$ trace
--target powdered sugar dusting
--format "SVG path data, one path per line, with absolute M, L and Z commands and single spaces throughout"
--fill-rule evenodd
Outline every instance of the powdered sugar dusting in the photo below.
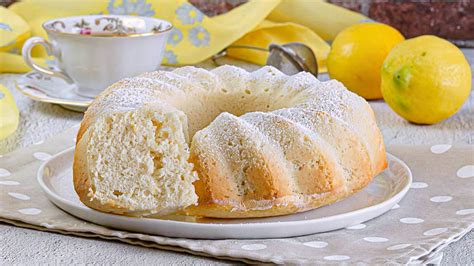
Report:
M 333 142 L 345 135 L 334 136 L 331 125 L 336 124 L 351 136 L 356 134 L 371 155 L 376 154 L 384 145 L 373 140 L 381 139 L 372 111 L 365 100 L 349 91 L 340 83 L 336 81 L 319 82 L 312 74 L 302 72 L 290 77 L 269 65 L 251 73 L 234 66 L 222 66 L 210 71 L 188 66 L 176 69 L 171 72 L 159 71 L 142 74 L 138 77 L 121 80 L 113 85 L 97 98 L 86 113 L 86 117 L 96 118 L 108 114 L 133 110 L 148 104 L 167 104 L 185 113 L 188 119 L 191 136 L 195 133 L 191 146 L 191 152 L 214 159 L 221 171 L 225 171 L 228 182 L 236 196 L 231 199 L 213 199 L 215 204 L 231 204 L 237 210 L 262 210 L 277 206 L 283 206 L 289 202 L 304 210 L 313 197 L 324 195 L 291 195 L 299 184 L 294 180 L 295 173 L 294 169 L 301 166 L 297 158 L 289 158 L 286 153 L 291 146 L 302 138 L 307 137 L 309 141 L 304 145 L 315 146 L 325 151 L 332 158 L 340 159 L 332 146 Z M 281 182 L 287 182 L 290 191 L 286 191 L 283 196 L 274 200 L 257 200 L 249 198 L 249 192 L 257 189 L 248 179 L 248 169 L 263 166 L 282 175 Z M 377 158 L 373 157 L 372 161 L 375 166 Z M 299 147 L 304 149 L 303 143 Z

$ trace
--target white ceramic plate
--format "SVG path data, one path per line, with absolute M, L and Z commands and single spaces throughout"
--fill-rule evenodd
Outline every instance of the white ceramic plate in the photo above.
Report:
M 158 219 L 148 218 L 136 218 L 103 213 L 89 208 L 82 204 L 74 190 L 72 179 L 72 165 L 74 148 L 72 147 L 54 156 L 43 164 L 39 169 L 37 178 L 40 185 L 50 200 L 60 208 L 73 215 L 88 221 L 98 224 L 123 230 L 173 237 L 217 239 L 235 238 L 239 239 L 262 238 L 277 238 L 298 236 L 323 232 L 339 229 L 364 222 L 380 215 L 390 210 L 407 192 L 412 181 L 412 175 L 405 163 L 392 155 L 388 154 L 389 167 L 382 173 L 375 177 L 371 184 L 361 191 L 348 198 L 334 204 L 305 212 L 291 215 L 267 218 L 237 219 L 218 219 L 200 218 L 189 216 L 171 216 Z

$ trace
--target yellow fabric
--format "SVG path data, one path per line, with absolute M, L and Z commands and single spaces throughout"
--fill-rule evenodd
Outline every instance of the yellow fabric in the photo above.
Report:
M 17 52 L 21 45 L 30 35 L 30 29 L 27 23 L 19 16 L 13 12 L 5 8 L 0 6 L 0 52 Z
M 27 66 L 23 59 L 21 55 L 12 53 L 0 52 L 0 73 L 4 72 L 19 73 L 27 72 L 31 70 L 29 66 Z M 35 58 L 34 61 L 38 64 L 44 67 L 47 65 L 46 62 L 46 58 Z
M 325 40 L 332 41 L 340 31 L 349 26 L 369 19 L 363 15 L 341 7 L 333 5 L 321 0 L 283 0 L 270 14 L 267 19 L 277 22 L 294 22 L 308 27 Z
M 41 25 L 47 20 L 60 17 L 95 14 L 123 14 L 147 16 L 152 16 L 170 21 L 175 27 L 166 46 L 164 64 L 171 65 L 194 64 L 209 58 L 216 53 L 232 44 L 239 44 L 267 48 L 270 43 L 284 44 L 290 42 L 301 42 L 307 44 L 315 52 L 321 71 L 326 69 L 325 63 L 330 46 L 322 40 L 330 40 L 339 30 L 348 25 L 358 22 L 365 17 L 338 7 L 320 1 L 290 0 L 252 0 L 225 14 L 209 18 L 185 0 L 70 0 L 66 1 L 52 0 L 25 0 L 11 5 L 8 10 L 4 8 L 1 9 L 0 23 L 12 24 L 15 34 L 8 33 L 9 38 L 17 36 L 13 42 L 19 48 L 28 36 L 38 36 L 47 37 Z M 8 41 L 3 35 L 0 44 L 0 72 L 23 72 L 29 70 L 18 57 L 7 53 L 6 44 L 11 44 L 12 40 Z M 264 64 L 269 53 L 256 52 L 251 50 L 235 50 L 229 51 L 230 56 L 260 64 Z M 45 53 L 42 48 L 38 47 L 33 50 L 33 57 L 44 57 Z M 8 19 L 15 16 L 15 20 Z M 265 20 L 267 18 L 274 21 Z
M 4 139 L 10 135 L 15 131 L 18 126 L 19 122 L 19 112 L 13 97 L 9 91 L 4 86 L 0 85 L 0 140 Z

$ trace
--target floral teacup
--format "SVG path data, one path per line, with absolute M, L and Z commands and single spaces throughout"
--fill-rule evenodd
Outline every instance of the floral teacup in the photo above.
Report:
M 125 77 L 134 76 L 142 72 L 153 71 L 159 67 L 163 57 L 166 42 L 172 27 L 171 23 L 163 20 L 147 17 L 108 15 L 95 15 L 91 16 L 81 16 L 56 19 L 45 22 L 43 26 L 49 36 L 49 41 L 39 37 L 33 37 L 26 41 L 22 51 L 25 62 L 36 71 L 46 75 L 59 77 L 77 85 L 76 91 L 80 96 L 95 97 L 109 85 Z M 33 62 L 31 56 L 31 50 L 36 45 L 41 45 L 45 47 L 48 54 L 57 57 L 59 71 L 41 67 Z

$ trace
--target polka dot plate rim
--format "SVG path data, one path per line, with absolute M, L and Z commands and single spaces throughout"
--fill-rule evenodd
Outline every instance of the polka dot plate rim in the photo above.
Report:
M 412 182 L 412 173 L 405 163 L 387 152 L 389 167 L 375 178 L 367 187 L 350 197 L 328 206 L 305 212 L 283 216 L 264 218 L 240 219 L 214 219 L 173 215 L 157 218 L 135 218 L 105 213 L 94 210 L 82 204 L 74 190 L 72 182 L 72 163 L 74 151 L 74 146 L 53 156 L 43 163 L 37 172 L 37 180 L 48 199 L 65 212 L 82 219 L 108 227 L 135 232 L 172 237 L 211 239 L 254 239 L 292 237 L 325 232 L 340 229 L 364 222 L 379 216 L 388 211 L 405 196 Z

